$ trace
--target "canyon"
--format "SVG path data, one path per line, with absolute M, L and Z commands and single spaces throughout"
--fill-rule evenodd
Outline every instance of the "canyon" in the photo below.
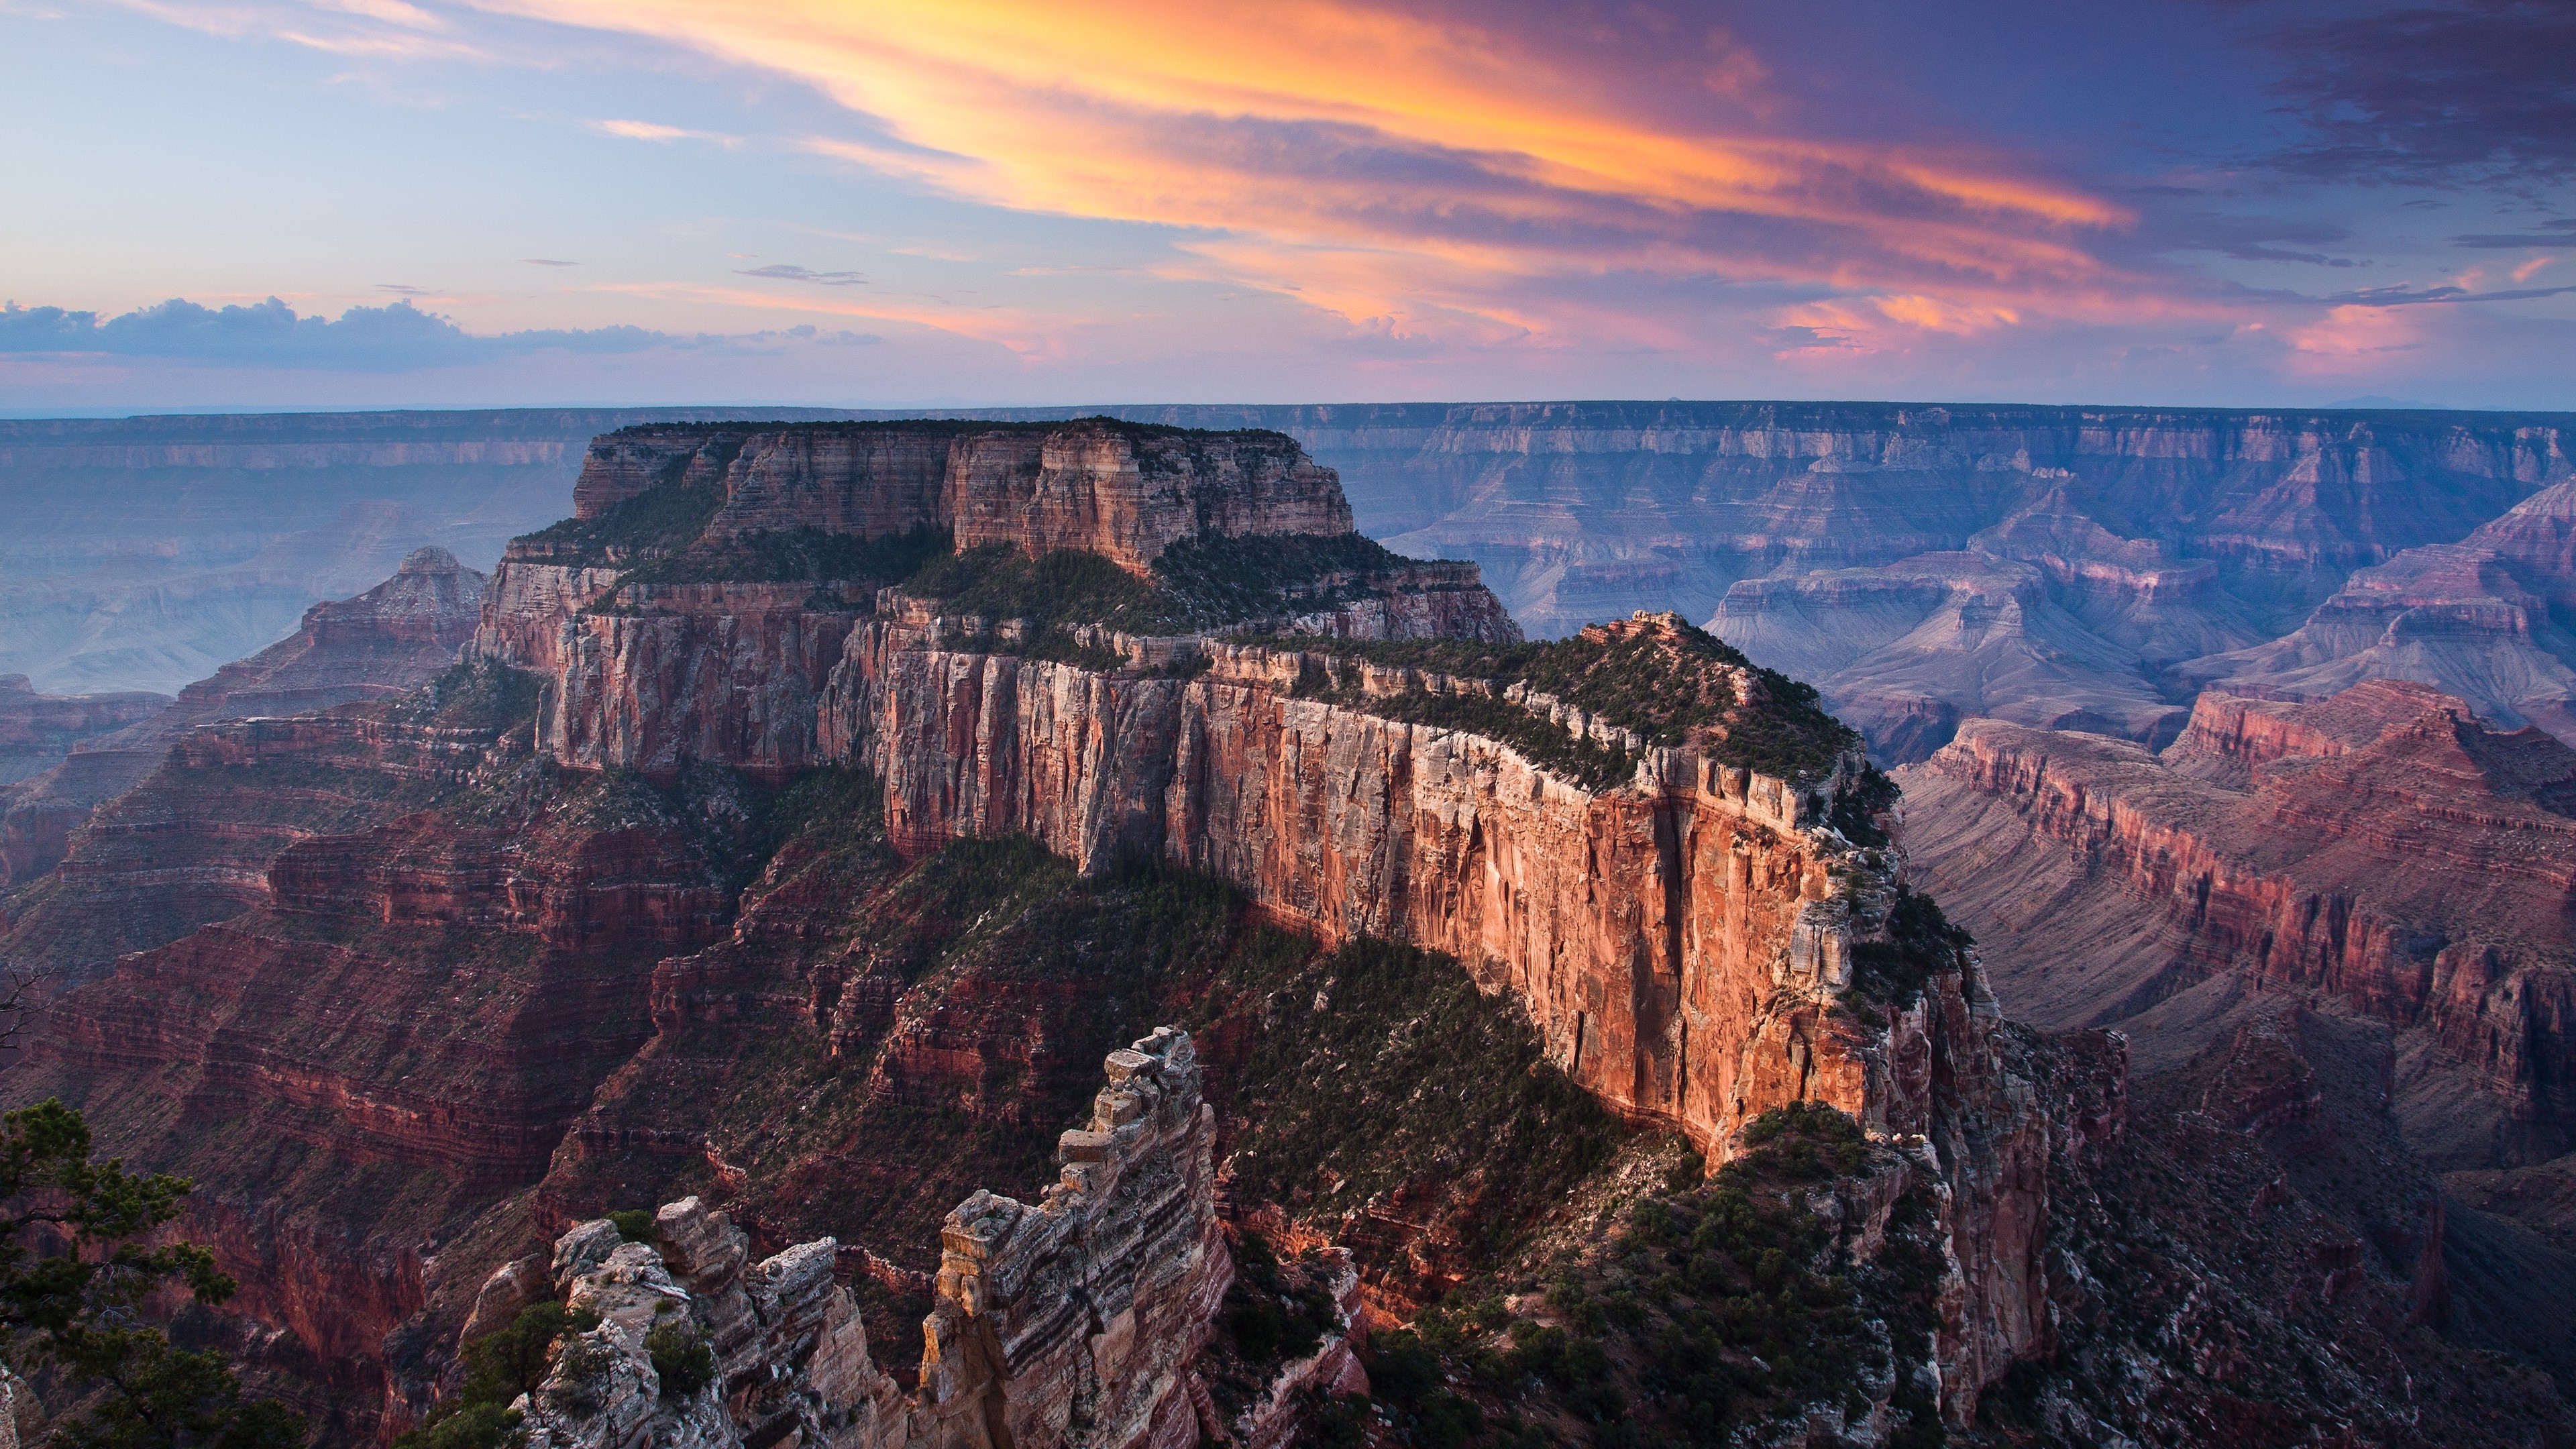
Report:
M 2261 1087 L 2221 1115 L 2273 1144 L 2283 1172 L 2335 1172 L 2353 1224 L 2391 1263 L 2450 1264 L 2415 1269 L 2429 1320 L 2451 1315 L 2473 1341 L 2482 1322 L 2496 1345 L 2564 1342 L 2558 1285 L 2571 1281 L 2565 1198 L 2549 1191 L 2571 1146 L 2567 1074 L 2570 945 L 2564 906 L 2576 861 L 2576 753 L 2539 728 L 2497 729 L 2457 698 L 2409 681 L 2376 680 L 2313 703 L 2203 694 L 2178 739 L 2157 753 L 2126 741 L 1975 719 L 1928 761 L 1902 769 L 1909 868 L 1977 937 L 1999 998 L 2013 1015 L 2046 1029 L 2113 1028 L 2129 1039 L 2143 1091 L 2195 1112 L 2212 1073 L 2251 1072 Z
M 173 692 L 287 636 L 310 605 L 356 593 L 383 579 L 410 550 L 434 545 L 485 571 L 509 538 L 560 518 L 591 437 L 636 422 L 747 415 L 730 409 L 532 409 L 0 420 L 0 674 L 24 673 L 45 693 Z M 757 417 L 813 416 L 812 411 L 771 409 Z
M 2568 1152 L 2571 1102 L 2565 1097 L 2570 940 L 2562 906 L 2576 873 L 2576 753 L 2534 727 L 2508 732 L 2486 725 L 2459 699 L 2407 681 L 2372 681 L 2312 705 L 2204 694 L 2182 736 L 2156 755 L 2127 742 L 1977 720 L 1932 760 L 1906 771 L 1909 856 L 1919 877 L 1978 931 L 1997 989 L 2023 1018 L 2046 1027 L 2121 1025 L 2143 1043 L 2165 1022 L 2196 1031 L 2220 1013 L 2174 1010 L 2175 1000 L 2216 991 L 2312 993 L 2422 1037 L 2415 1084 L 2400 1089 L 2400 1109 L 2426 1153 L 2449 1166 L 2504 1166 Z
M 1848 403 L 1562 402 L 1241 407 L 1153 405 L 947 412 L 943 426 L 1041 425 L 1084 414 L 1185 427 L 1270 428 L 1340 475 L 1355 526 L 1406 554 L 1476 563 L 1514 619 L 1541 638 L 1637 610 L 1676 611 L 1821 689 L 1887 764 L 1921 759 L 1979 715 L 2169 743 L 2204 681 L 2317 697 L 2367 676 L 2408 677 L 2454 692 L 2492 720 L 2555 727 L 2576 655 L 2549 610 L 2548 508 L 2520 508 L 2569 478 L 2568 415 L 2368 411 L 2299 412 Z M 273 639 L 307 603 L 360 588 L 417 542 L 438 542 L 478 569 L 497 558 L 503 539 L 561 515 L 593 434 L 631 423 L 747 414 L 535 411 L 484 414 L 366 414 L 0 423 L 0 463 L 18 539 L 0 609 L 23 645 L 0 660 L 44 691 L 169 690 Z M 787 498 L 746 479 L 737 524 L 771 528 L 790 513 L 821 529 L 867 526 L 844 511 L 863 496 L 919 512 L 939 464 L 927 464 L 910 489 Z M 1011 506 L 1054 507 L 1032 491 Z
M 2099 1031 L 2045 1039 L 2004 1019 L 2022 976 L 1981 962 L 1920 893 L 1944 860 L 1813 694 L 1667 613 L 1644 612 L 1532 646 L 1474 569 L 1369 551 L 1333 469 L 1279 434 L 1195 434 L 1135 423 L 946 421 L 625 429 L 590 445 L 570 521 L 513 541 L 473 609 L 375 607 L 308 630 L 313 651 L 375 640 L 358 675 L 442 666 L 296 718 L 210 719 L 66 839 L 63 861 L 12 898 L 7 949 L 76 975 L 4 1080 L 13 1102 L 55 1093 L 88 1111 L 109 1148 L 199 1182 L 187 1227 L 248 1284 L 225 1340 L 343 1442 L 385 1442 L 456 1391 L 459 1336 L 548 1288 L 600 1306 L 601 1406 L 558 1383 L 524 1406 L 549 1443 L 595 1440 L 969 1442 L 1003 1422 L 1016 1442 L 1180 1443 L 1205 1430 L 1268 1443 L 1323 1407 L 1281 1384 L 1359 1384 L 1359 1362 L 1265 1358 L 1228 1276 L 1313 1273 L 1346 1345 L 1491 1290 L 1540 1334 L 1555 1233 L 1614 1242 L 1643 1183 L 1738 1194 L 1831 1230 L 1799 1252 L 1901 1296 L 1908 1315 L 1851 1330 L 1881 1366 L 1820 1396 L 1766 1357 L 1713 1359 L 1750 1425 L 1824 1424 L 1861 1443 L 1936 1421 L 1963 1442 L 2014 1442 L 2024 1420 L 2173 1441 L 2332 1421 L 2373 1442 L 2414 1421 L 2472 1443 L 2528 1443 L 2567 1416 L 2546 1380 L 2489 1387 L 2502 1419 L 2470 1408 L 2497 1365 L 2430 1332 L 2448 1264 L 2417 1183 L 2352 1225 L 2326 1169 L 2261 1179 L 2262 1152 L 2133 1104 L 2128 1043 Z M 2246 1017 L 2197 1111 L 2266 1132 L 2342 1112 L 2374 1079 L 2339 1018 Z M 2547 854 L 2547 738 L 2511 737 L 2504 805 L 2398 793 L 2390 812 L 2503 821 Z M 665 1402 L 642 1344 L 658 1302 L 681 1302 L 726 1368 L 722 1394 Z M 1778 1125 L 1815 1109 L 1860 1134 L 1855 1167 L 1776 1179 Z M 1572 1392 L 1480 1378 L 1470 1355 L 1445 1361 L 1490 1411 L 1595 1434 Z M 2256 1220 L 2208 1222 L 2181 1166 L 2205 1157 L 2262 1200 Z M 1681 1400 L 1642 1347 L 1605 1370 L 1646 1414 Z M 2291 705 L 2250 705 L 2207 738 L 2287 740 Z M 1268 558 L 1252 592 L 1199 593 L 1203 562 Z M 610 1242 L 603 1211 L 657 1204 L 652 1242 Z M 2462 1006 L 2462 1040 L 2501 1041 L 2503 992 Z M 870 1350 L 929 1320 L 919 1367 Z M 1677 1332 L 1720 1298 L 1651 1310 Z M 2238 745 L 2247 782 L 2286 755 Z M 1487 1354 L 1540 1341 L 1492 1322 Z

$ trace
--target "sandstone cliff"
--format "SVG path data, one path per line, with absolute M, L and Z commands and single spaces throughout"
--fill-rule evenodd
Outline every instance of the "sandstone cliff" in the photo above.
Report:
M 1875 1132 L 1931 1139 L 1958 1214 L 1949 1224 L 1962 1277 L 1961 1315 L 1944 1330 L 1951 1412 L 1971 1414 L 1977 1391 L 2042 1341 L 2048 1118 L 2013 1083 L 1990 1038 L 1997 1021 L 1971 971 L 1955 970 L 1905 1003 L 1855 1007 L 1855 942 L 1885 937 L 1892 867 L 1820 825 L 1843 780 L 1792 783 L 1724 766 L 1694 750 L 1648 750 L 1628 783 L 1588 790 L 1493 740 L 1294 696 L 1291 685 L 1322 662 L 1264 649 L 1214 646 L 1207 671 L 1187 680 L 1096 673 L 1075 666 L 939 648 L 935 622 L 875 622 L 854 632 L 827 709 L 837 753 L 868 763 L 886 782 L 889 837 L 916 852 L 952 836 L 1028 832 L 1088 870 L 1153 855 L 1233 880 L 1266 910 L 1330 941 L 1379 935 L 1450 953 L 1530 1014 L 1558 1067 L 1623 1113 L 1675 1126 L 1719 1160 L 1746 1123 L 1771 1107 L 1820 1100 L 1848 1111 Z
M 722 486 L 725 500 L 710 527 L 720 536 L 802 528 L 873 537 L 928 527 L 948 529 L 961 549 L 1006 542 L 1033 554 L 1066 547 L 1096 553 L 1141 573 L 1172 542 L 1202 533 L 1335 535 L 1351 532 L 1351 515 L 1333 472 L 1314 463 L 1292 440 L 1275 433 L 1206 434 L 1089 419 L 1054 425 L 971 425 L 929 422 L 812 425 L 776 431 L 699 427 L 643 428 L 610 435 L 594 444 L 575 489 L 576 517 L 593 519 L 653 486 Z
M 1146 580 L 1174 543 L 1284 537 L 1327 546 L 1319 567 L 1248 591 L 1254 613 L 1232 625 L 1371 638 L 1519 637 L 1472 565 L 1398 559 L 1354 538 L 1336 477 L 1276 433 L 1204 434 L 1095 421 L 1012 428 L 941 423 L 807 425 L 765 431 L 706 426 L 627 429 L 594 444 L 577 488 L 575 521 L 514 542 L 497 575 L 472 650 L 476 657 L 538 672 L 547 682 L 542 746 L 566 765 L 635 767 L 665 779 L 692 761 L 720 762 L 782 779 L 828 755 L 818 740 L 818 700 L 858 617 L 881 608 L 876 592 L 918 561 L 902 540 L 944 538 L 962 555 L 1000 545 L 1034 557 L 1068 550 L 1106 558 Z M 885 554 L 826 554 L 792 578 L 728 579 L 771 540 L 794 535 L 893 545 Z M 1209 606 L 1168 581 L 1134 591 L 1185 611 Z M 623 511 L 651 504 L 678 520 L 634 524 Z M 1241 613 L 1243 583 L 1223 576 L 1209 582 Z M 682 569 L 687 581 L 662 581 L 655 567 Z M 1340 551 L 1370 561 L 1354 568 L 1329 556 Z
M 1979 934 L 2003 999 L 2015 1013 L 2050 1027 L 2172 1020 L 2181 1029 L 2219 1010 L 2156 1009 L 2171 998 L 2242 988 L 2317 992 L 2399 1028 L 2422 1047 L 2399 1097 L 2413 1139 L 2438 1162 L 2457 1168 L 2538 1160 L 2568 1150 L 2572 1108 L 2563 1091 L 2572 958 L 2562 905 L 2576 877 L 2576 754 L 2538 730 L 2492 731 L 2459 701 L 2424 686 L 2384 680 L 2312 706 L 2204 695 L 2182 737 L 2158 756 L 2126 743 L 1978 720 L 1928 763 L 1907 772 L 1907 843 L 1917 874 Z

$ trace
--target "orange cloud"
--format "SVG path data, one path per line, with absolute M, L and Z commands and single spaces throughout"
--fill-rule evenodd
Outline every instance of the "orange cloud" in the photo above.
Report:
M 2287 333 L 2292 371 L 2305 375 L 2335 376 L 2379 370 L 2387 353 L 2413 350 L 2422 345 L 2422 312 L 2436 309 L 2347 305 L 2332 308 L 2322 319 Z
M 1761 62 L 1722 34 L 1706 37 L 1710 122 L 1687 125 L 1645 109 L 1619 76 L 1593 74 L 1519 37 L 1352 0 L 1280 0 L 1259 6 L 1206 5 L 1202 0 L 1110 0 L 1081 6 L 1008 0 L 481 0 L 492 8 L 605 30 L 646 34 L 809 81 L 882 128 L 886 142 L 811 139 L 808 147 L 983 203 L 1034 211 L 1177 226 L 1215 235 L 1189 248 L 1216 268 L 1246 258 L 1229 280 L 1291 294 L 1351 319 L 1444 315 L 1542 331 L 1554 322 L 1501 300 L 1516 281 L 1619 271 L 1817 284 L 1886 294 L 1914 326 L 1994 326 L 2049 307 L 2052 294 L 2120 291 L 2120 280 L 2085 248 L 2086 233 L 2127 224 L 2129 213 L 2081 190 L 1980 159 L 1780 135 L 1766 126 Z

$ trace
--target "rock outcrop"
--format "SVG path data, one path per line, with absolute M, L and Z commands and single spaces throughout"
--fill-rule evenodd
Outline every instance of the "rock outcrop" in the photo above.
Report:
M 719 538 L 799 527 L 872 538 L 929 528 L 950 530 L 961 549 L 1006 542 L 1032 554 L 1067 548 L 1097 553 L 1141 573 L 1169 544 L 1192 535 L 1345 534 L 1353 525 L 1336 478 L 1283 434 L 1258 432 L 1203 434 L 1092 418 L 1059 424 L 842 423 L 773 430 L 673 427 L 631 429 L 596 441 L 575 489 L 576 516 L 587 520 L 660 483 L 723 487 L 725 499 L 710 528 Z
M 1853 1010 L 1854 946 L 1885 932 L 1893 868 L 1820 826 L 1838 781 L 1781 782 L 1681 750 L 1649 750 L 1631 783 L 1589 791 L 1493 740 L 1294 696 L 1294 684 L 1322 662 L 1272 650 L 1212 645 L 1207 670 L 1188 680 L 1093 672 L 1070 665 L 940 648 L 941 627 L 877 620 L 854 632 L 827 708 L 832 749 L 884 778 L 889 838 L 915 852 L 952 837 L 1028 832 L 1088 870 L 1153 855 L 1235 881 L 1264 909 L 1331 942 L 1372 934 L 1447 952 L 1530 1014 L 1558 1067 L 1624 1113 L 1674 1126 L 1720 1161 L 1745 1123 L 1773 1106 L 1823 1100 L 1884 1134 L 1929 1138 L 1949 1187 L 1963 1307 L 1945 1351 L 1957 1412 L 2042 1337 L 2048 1121 L 2001 1062 L 1995 1011 L 1970 973 L 1955 973 L 1902 1008 Z
M 1285 535 L 1348 537 L 1351 517 L 1335 476 L 1278 433 L 1203 434 L 1095 420 L 1011 427 L 937 422 L 815 424 L 752 430 L 700 425 L 626 429 L 595 442 L 576 490 L 578 521 L 599 522 L 650 489 L 704 490 L 712 514 L 694 543 L 707 547 L 805 530 L 868 541 L 945 533 L 961 551 L 1002 543 L 1034 555 L 1069 549 L 1099 554 L 1142 576 L 1170 544 L 1185 539 Z M 515 541 L 496 574 L 471 654 L 531 671 L 548 680 L 541 745 L 568 766 L 633 768 L 666 779 L 692 761 L 714 761 L 782 779 L 830 755 L 817 734 L 819 699 L 856 621 L 888 607 L 864 576 L 785 582 L 657 582 L 625 571 L 645 559 L 621 541 L 578 549 L 541 534 Z M 1517 629 L 1469 564 L 1405 560 L 1390 568 L 1335 571 L 1282 584 L 1270 628 L 1337 637 L 1518 639 Z
M 2178 678 L 2196 684 L 2290 699 L 2324 699 L 2368 679 L 2406 679 L 2428 684 L 2460 698 L 2481 716 L 2514 729 L 2531 723 L 2576 743 L 2576 642 L 2561 622 L 2576 599 L 2576 563 L 2569 541 L 2576 536 L 2576 482 L 2562 482 L 2539 492 L 2457 542 L 2411 548 L 2376 566 L 2359 570 L 2295 630 L 2266 644 L 2191 661 L 2177 668 Z
M 2399 1028 L 2413 1044 L 2399 1102 L 2416 1145 L 2446 1167 L 2481 1167 L 2548 1158 L 2568 1149 L 2576 1104 L 2566 1098 L 2568 1022 L 2576 1017 L 2576 952 L 2563 909 L 2576 877 L 2576 753 L 2538 730 L 2494 731 L 2458 700 L 2421 685 L 2379 680 L 2315 705 L 2204 695 L 2186 732 L 2159 755 L 2123 742 L 1976 720 L 1930 762 L 1906 771 L 1908 848 L 1916 874 L 1976 932 L 2008 1008 L 2043 1026 L 2191 1027 L 2222 1008 L 2193 1009 L 2180 1001 L 2242 989 L 2315 992 Z
M 948 1215 L 916 1392 L 908 1394 L 874 1362 L 855 1300 L 833 1281 L 834 1240 L 802 1243 L 754 1265 L 743 1231 L 693 1197 L 661 1208 L 650 1245 L 627 1242 L 607 1219 L 581 1223 L 557 1243 L 553 1273 L 564 1303 L 600 1318 L 559 1353 L 549 1379 L 522 1401 L 532 1449 L 619 1449 L 632 1444 L 713 1449 L 779 1441 L 853 1449 L 989 1449 L 994 1446 L 1178 1449 L 1199 1442 L 1201 1418 L 1190 1367 L 1233 1277 L 1214 1208 L 1213 1115 L 1200 1099 L 1200 1072 L 1187 1035 L 1166 1027 L 1111 1056 L 1089 1126 L 1062 1134 L 1059 1180 L 1034 1204 L 980 1190 Z M 685 1392 L 656 1371 L 654 1348 L 704 1344 L 712 1363 Z
M 158 766 L 174 742 L 196 727 L 228 720 L 313 713 L 349 702 L 397 697 L 419 687 L 453 664 L 480 617 L 485 576 L 462 566 L 446 549 L 425 546 L 407 555 L 393 576 L 355 597 L 312 605 L 295 634 L 184 688 L 168 705 L 124 706 L 126 724 L 79 740 L 56 766 L 16 786 L 0 786 L 0 885 L 24 882 L 52 868 L 69 848 L 71 836 L 100 804 L 129 789 Z

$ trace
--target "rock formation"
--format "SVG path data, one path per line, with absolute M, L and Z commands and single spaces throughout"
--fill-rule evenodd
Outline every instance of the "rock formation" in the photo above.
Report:
M 826 1237 L 751 1264 L 745 1234 L 694 1197 L 661 1208 L 650 1245 L 626 1242 L 607 1219 L 579 1224 L 557 1243 L 552 1274 L 563 1302 L 600 1320 L 560 1351 L 549 1379 L 521 1401 L 532 1449 L 615 1449 L 636 1443 L 711 1449 L 780 1440 L 850 1449 L 986 1449 L 995 1445 L 1167 1449 L 1199 1443 L 1201 1416 L 1190 1368 L 1233 1275 L 1214 1209 L 1213 1116 L 1200 1099 L 1200 1074 L 1188 1036 L 1166 1027 L 1111 1056 L 1089 1126 L 1062 1134 L 1059 1180 L 1033 1205 L 981 1190 L 949 1214 L 916 1391 L 908 1395 L 874 1361 L 856 1303 L 832 1278 L 836 1242 Z M 679 1393 L 656 1370 L 649 1336 L 706 1344 L 714 1360 L 701 1388 Z M 518 1285 L 515 1264 L 494 1275 L 504 1293 Z
M 2563 1088 L 2575 955 L 2562 904 L 2576 876 L 2576 753 L 2536 729 L 2493 731 L 2456 699 L 2421 685 L 2379 680 L 2313 705 L 2203 695 L 2186 732 L 2159 755 L 2123 742 L 1976 720 L 1931 761 L 1906 771 L 1908 848 L 1916 875 L 1976 931 L 2007 1007 L 2044 1027 L 2120 1024 L 2133 1033 L 2196 1029 L 2239 990 L 2315 992 L 2396 1027 L 2421 1046 L 2398 1100 L 2416 1145 L 2446 1167 L 2508 1165 L 2566 1152 L 2576 1120 Z
M 80 740 L 60 763 L 0 794 L 0 885 L 24 883 L 52 869 L 70 847 L 72 835 L 99 805 L 123 793 L 161 764 L 174 743 L 198 727 L 222 721 L 313 713 L 354 701 L 392 698 L 413 691 L 451 666 L 481 617 L 485 575 L 462 567 L 448 550 L 432 546 L 413 550 L 390 578 L 351 598 L 312 605 L 296 633 L 183 689 L 167 707 L 127 708 L 130 724 Z
M 2543 490 L 2458 541 L 2411 548 L 2376 566 L 2358 570 L 2293 632 L 2258 646 L 2190 661 L 2175 671 L 2182 680 L 2282 698 L 2323 699 L 2368 679 L 2405 679 L 2430 684 L 2460 698 L 2481 716 L 2513 728 L 2534 723 L 2565 740 L 2576 741 L 2576 640 L 2560 622 L 2576 599 L 2576 482 L 2561 482 Z
M 1980 1387 L 2040 1341 L 2047 1119 L 2018 1099 L 1989 1039 L 1993 1011 L 1966 974 L 1902 1010 L 1854 1013 L 1840 1003 L 1854 981 L 1854 942 L 1884 930 L 1892 873 L 1819 825 L 1840 780 L 1791 783 L 1723 766 L 1692 750 L 1649 750 L 1633 782 L 1595 793 L 1488 739 L 1294 697 L 1291 687 L 1315 661 L 1266 649 L 1211 644 L 1208 670 L 1188 680 L 1099 674 L 1069 665 L 941 649 L 936 624 L 875 621 L 854 632 L 825 715 L 843 732 L 830 745 L 886 780 L 888 834 L 903 848 L 923 851 L 952 836 L 1028 832 L 1088 870 L 1150 854 L 1233 880 L 1269 911 L 1332 942 L 1372 934 L 1451 953 L 1529 1013 L 1561 1069 L 1625 1113 L 1675 1126 L 1717 1159 L 1750 1118 L 1788 1102 L 1828 1101 L 1881 1133 L 1936 1137 L 1962 1213 L 1954 1226 L 1969 1310 L 1952 1328 L 1949 1362 L 1964 1413 Z
M 1032 554 L 1068 549 L 1097 553 L 1141 574 L 1175 540 L 1269 535 L 1348 536 L 1351 518 L 1334 476 L 1276 433 L 1199 434 L 1091 420 L 1059 425 L 990 426 L 927 422 L 813 425 L 771 430 L 703 426 L 630 428 L 595 442 L 576 488 L 577 520 L 599 521 L 652 488 L 705 489 L 713 507 L 699 544 L 809 530 L 866 540 L 945 531 L 960 550 L 1005 543 Z M 515 542 L 498 571 L 473 653 L 548 677 L 543 745 L 566 765 L 634 767 L 665 778 L 692 760 L 715 761 L 783 778 L 827 756 L 816 737 L 818 700 L 853 625 L 878 604 L 866 578 L 786 583 L 660 583 L 626 577 L 626 546 L 614 542 L 576 558 L 543 535 Z M 1471 565 L 1411 561 L 1363 576 L 1330 575 L 1284 591 L 1276 626 L 1311 633 L 1376 637 L 1518 637 Z
M 1964 552 L 1927 554 L 1877 568 L 1834 570 L 1737 583 L 1708 626 L 1756 659 L 1819 685 L 1836 714 L 1865 732 L 1877 754 L 1894 762 L 1920 758 L 1947 742 L 1965 717 L 1989 716 L 2045 728 L 2074 729 L 2161 744 L 2177 731 L 2187 711 L 2163 699 L 2137 656 L 2090 631 L 2059 599 L 2039 566 Z
M 961 549 L 1006 542 L 1032 554 L 1065 548 L 1095 552 L 1141 573 L 1171 542 L 1201 533 L 1334 535 L 1351 532 L 1351 514 L 1331 470 L 1317 466 L 1290 438 L 1273 433 L 1198 434 L 1090 419 L 1061 424 L 845 423 L 772 431 L 703 427 L 645 428 L 611 435 L 594 444 L 575 489 L 576 517 L 591 518 L 659 483 L 723 486 L 725 501 L 710 527 L 717 537 L 805 527 L 872 538 L 928 527 L 949 529 Z

